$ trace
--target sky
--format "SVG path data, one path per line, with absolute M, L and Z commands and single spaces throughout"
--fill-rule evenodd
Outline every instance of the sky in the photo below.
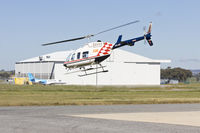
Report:
M 105 42 L 115 43 L 119 35 L 123 35 L 122 40 L 125 40 L 140 36 L 144 34 L 143 27 L 148 25 L 151 20 L 153 24 L 152 31 L 152 39 L 155 45 L 151 47 L 147 44 L 144 44 L 144 41 L 138 42 L 133 47 L 125 46 L 122 49 L 153 59 L 170 59 L 172 63 L 165 63 L 161 65 L 162 68 L 171 67 L 181 67 L 187 69 L 200 69 L 200 42 L 199 38 L 200 32 L 200 0 L 169 0 L 165 1 L 157 0 L 104 0 L 27 0 L 0 0 L 0 69 L 9 70 L 13 70 L 15 62 L 53 52 L 60 51 L 70 50 L 79 48 L 88 42 L 88 39 L 44 47 L 40 44 L 51 42 L 74 38 L 90 34 L 94 34 L 104 30 L 136 20 L 140 20 L 140 22 L 93 37 L 90 41 L 101 40 Z

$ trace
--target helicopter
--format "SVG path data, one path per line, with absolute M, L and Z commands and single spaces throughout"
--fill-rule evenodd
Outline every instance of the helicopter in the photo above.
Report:
M 119 35 L 119 36 L 116 43 L 114 44 L 107 42 L 102 42 L 99 40 L 96 42 L 92 42 L 88 43 L 82 47 L 72 52 L 66 59 L 66 60 L 63 65 L 69 70 L 77 68 L 84 69 L 85 69 L 85 66 L 94 65 L 101 65 L 99 66 L 103 68 L 103 67 L 101 64 L 101 62 L 108 58 L 113 50 L 121 47 L 126 45 L 130 46 L 134 46 L 135 43 L 139 41 L 143 40 L 147 41 L 150 46 L 153 46 L 153 41 L 152 43 L 151 36 L 152 22 L 150 22 L 149 27 L 147 32 L 145 32 L 142 36 L 127 40 L 122 41 L 122 35 Z M 65 40 L 54 42 L 42 44 L 42 46 L 52 45 L 55 44 L 73 41 L 89 38 L 112 30 L 126 26 L 132 24 L 139 22 L 139 20 L 138 20 L 131 22 L 112 28 L 96 33 L 97 34 L 92 34 L 76 38 Z

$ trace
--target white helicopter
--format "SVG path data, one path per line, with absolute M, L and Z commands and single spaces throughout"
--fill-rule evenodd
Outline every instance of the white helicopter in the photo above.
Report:
M 126 45 L 133 46 L 137 41 L 146 40 L 149 44 L 151 47 L 153 44 L 153 43 L 151 39 L 151 33 L 152 23 L 150 23 L 148 31 L 142 36 L 135 38 L 123 41 L 122 40 L 122 35 L 119 36 L 117 42 L 113 45 L 112 43 L 106 42 L 102 42 L 100 41 L 88 43 L 82 47 L 78 49 L 73 52 L 67 57 L 66 62 L 64 62 L 64 66 L 70 70 L 76 68 L 85 68 L 85 66 L 97 64 L 101 66 L 103 69 L 103 67 L 100 63 L 106 59 L 111 55 L 112 50 Z M 66 42 L 79 40 L 93 37 L 94 36 L 119 28 L 125 26 L 135 23 L 140 22 L 138 21 L 139 20 L 135 21 L 125 24 L 106 30 L 102 31 L 98 33 L 85 36 L 77 38 L 75 38 L 67 40 L 59 41 L 50 43 L 42 44 L 42 46 L 51 45 L 59 43 L 62 43 Z

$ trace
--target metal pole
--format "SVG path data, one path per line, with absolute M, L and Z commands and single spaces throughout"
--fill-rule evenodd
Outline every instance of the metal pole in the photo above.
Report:
M 25 69 L 25 63 L 23 61 L 23 73 L 22 77 L 24 77 Z
M 49 69 L 50 63 L 48 60 L 48 73 L 47 71 L 48 75 L 48 78 L 46 79 L 50 79 L 50 75 L 48 74 L 50 74 L 49 70 L 51 69 Z
M 34 62 L 33 73 L 35 78 L 36 74 L 35 76 L 36 68 L 36 62 Z
M 96 64 L 96 88 L 98 85 L 98 64 Z
M 40 80 L 41 78 L 41 60 L 40 62 Z
M 22 66 L 23 70 L 21 74 L 20 73 L 20 77 L 23 77 L 24 71 L 25 71 L 24 68 L 24 63 L 23 61 Z M 22 75 L 23 76 L 21 76 L 21 75 Z

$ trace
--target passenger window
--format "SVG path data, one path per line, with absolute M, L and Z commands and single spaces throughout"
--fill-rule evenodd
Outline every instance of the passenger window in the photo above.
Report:
M 80 59 L 80 53 L 81 52 L 77 53 L 77 59 Z
M 75 58 L 75 52 L 71 57 L 71 61 L 73 61 Z
M 84 53 L 83 51 L 82 58 L 87 58 L 89 53 L 89 51 L 85 51 Z

